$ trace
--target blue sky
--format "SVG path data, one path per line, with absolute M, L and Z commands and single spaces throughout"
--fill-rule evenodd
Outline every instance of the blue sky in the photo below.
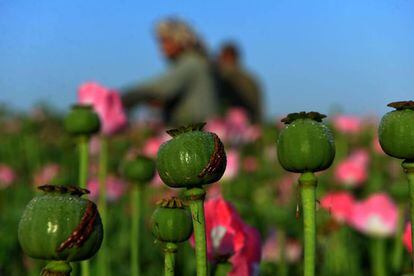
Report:
M 205 40 L 210 49 L 214 51 L 222 41 L 230 39 L 238 41 L 242 47 L 246 66 L 261 80 L 265 95 L 268 116 L 303 110 L 316 110 L 326 113 L 338 106 L 346 113 L 361 114 L 374 113 L 381 114 L 387 111 L 386 104 L 394 100 L 413 99 L 414 91 L 414 1 L 400 0 L 295 1 L 291 0 L 255 1 L 138 1 L 128 0 L 112 1 L 94 0 L 48 1 L 0 0 L 0 101 L 14 108 L 26 110 L 38 101 L 45 101 L 63 110 L 76 100 L 76 89 L 83 81 L 94 80 L 115 88 L 140 82 L 165 70 L 165 64 L 154 40 L 153 31 L 154 23 L 166 16 L 176 15 L 192 23 Z

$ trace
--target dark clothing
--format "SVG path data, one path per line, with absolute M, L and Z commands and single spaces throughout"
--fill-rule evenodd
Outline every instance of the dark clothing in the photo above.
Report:
M 261 94 L 260 88 L 254 78 L 248 73 L 238 66 L 230 66 L 228 67 L 218 67 L 217 72 L 220 100 L 223 103 L 221 108 L 226 110 L 231 107 L 241 107 L 246 110 L 253 123 L 260 123 L 262 119 L 262 111 L 263 113 Z

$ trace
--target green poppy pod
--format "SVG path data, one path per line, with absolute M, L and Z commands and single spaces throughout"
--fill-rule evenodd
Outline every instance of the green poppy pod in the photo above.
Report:
M 328 127 L 322 123 L 322 119 L 327 116 L 314 112 L 302 112 L 290 114 L 282 120 L 286 125 L 284 129 L 280 132 L 277 143 L 277 149 L 278 159 L 283 168 L 288 171 L 300 173 L 321 171 L 327 169 L 333 162 L 335 155 L 335 146 L 332 133 Z
M 89 136 L 96 133 L 100 131 L 100 121 L 99 117 L 97 113 L 93 111 L 92 106 L 88 105 L 74 105 L 64 121 L 64 127 L 66 131 L 70 134 L 75 135 L 87 135 Z
M 189 239 L 192 233 L 193 229 L 192 219 L 190 211 L 184 207 L 182 202 L 178 198 L 173 198 L 169 200 L 164 200 L 159 203 L 159 205 L 152 215 L 151 222 L 152 233 L 156 239 L 163 242 L 174 243 L 183 242 Z
M 60 186 L 46 185 L 39 187 L 45 193 L 35 197 L 29 202 L 24 211 L 18 226 L 18 236 L 19 242 L 24 252 L 32 258 L 47 260 L 52 260 L 69 262 L 85 260 L 90 258 L 97 252 L 101 245 L 103 237 L 103 230 L 100 216 L 94 203 L 81 197 L 84 193 L 89 193 L 89 191 L 72 186 Z
M 157 169 L 160 176 L 164 183 L 169 186 L 174 188 L 183 187 L 189 188 L 198 187 L 218 181 L 222 176 L 226 167 L 226 157 L 223 144 L 216 134 L 208 132 L 202 131 L 204 124 L 199 124 L 168 131 L 167 131 L 173 138 L 162 145 L 158 151 L 157 164 Z
M 155 171 L 155 162 L 151 159 L 142 155 L 140 155 L 132 160 L 126 160 L 123 165 L 121 169 L 123 174 L 126 179 L 132 182 L 142 183 L 146 183 L 150 181 L 154 177 Z
M 401 102 L 394 102 L 387 105 L 396 109 L 385 114 L 382 118 L 379 126 L 378 133 L 379 141 L 382 148 L 385 153 L 393 157 L 400 159 L 414 160 L 414 101 L 403 101 Z

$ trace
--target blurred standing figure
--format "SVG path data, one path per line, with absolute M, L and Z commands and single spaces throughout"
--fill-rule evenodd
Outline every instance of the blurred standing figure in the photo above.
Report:
M 129 110 L 138 104 L 143 103 L 156 103 L 161 104 L 164 119 L 166 123 L 179 125 L 203 121 L 212 116 L 217 114 L 217 95 L 215 79 L 212 67 L 208 61 L 204 47 L 198 36 L 190 26 L 184 22 L 178 19 L 167 19 L 159 23 L 156 28 L 156 32 L 159 45 L 165 57 L 170 63 L 170 68 L 166 73 L 152 80 L 126 90 L 123 95 L 122 100 L 125 108 Z
M 247 72 L 243 67 L 240 61 L 240 55 L 238 47 L 232 43 L 225 43 L 221 48 L 217 60 L 217 73 L 219 81 L 220 99 L 222 102 L 224 110 L 231 107 L 242 107 L 246 110 L 253 123 L 260 123 L 262 119 L 262 97 L 260 88 L 257 82 L 252 75 Z

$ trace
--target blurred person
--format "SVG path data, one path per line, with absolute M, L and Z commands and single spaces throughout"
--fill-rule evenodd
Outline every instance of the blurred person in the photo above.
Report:
M 257 81 L 244 67 L 241 62 L 240 50 L 236 44 L 228 42 L 228 43 L 223 44 L 217 58 L 217 75 L 218 79 L 220 100 L 222 101 L 222 109 L 226 110 L 226 109 L 234 107 L 243 107 L 247 112 L 251 121 L 254 123 L 258 123 L 262 121 L 262 93 Z
M 156 32 L 158 43 L 163 54 L 170 64 L 168 71 L 164 74 L 127 90 L 123 93 L 122 100 L 124 106 L 128 111 L 139 104 L 144 103 L 161 105 L 164 121 L 168 124 L 175 124 L 177 125 L 203 121 L 212 116 L 217 114 L 218 106 L 218 98 L 215 80 L 211 64 L 208 60 L 203 44 L 198 36 L 192 28 L 184 22 L 178 19 L 168 19 L 160 22 L 156 27 Z

